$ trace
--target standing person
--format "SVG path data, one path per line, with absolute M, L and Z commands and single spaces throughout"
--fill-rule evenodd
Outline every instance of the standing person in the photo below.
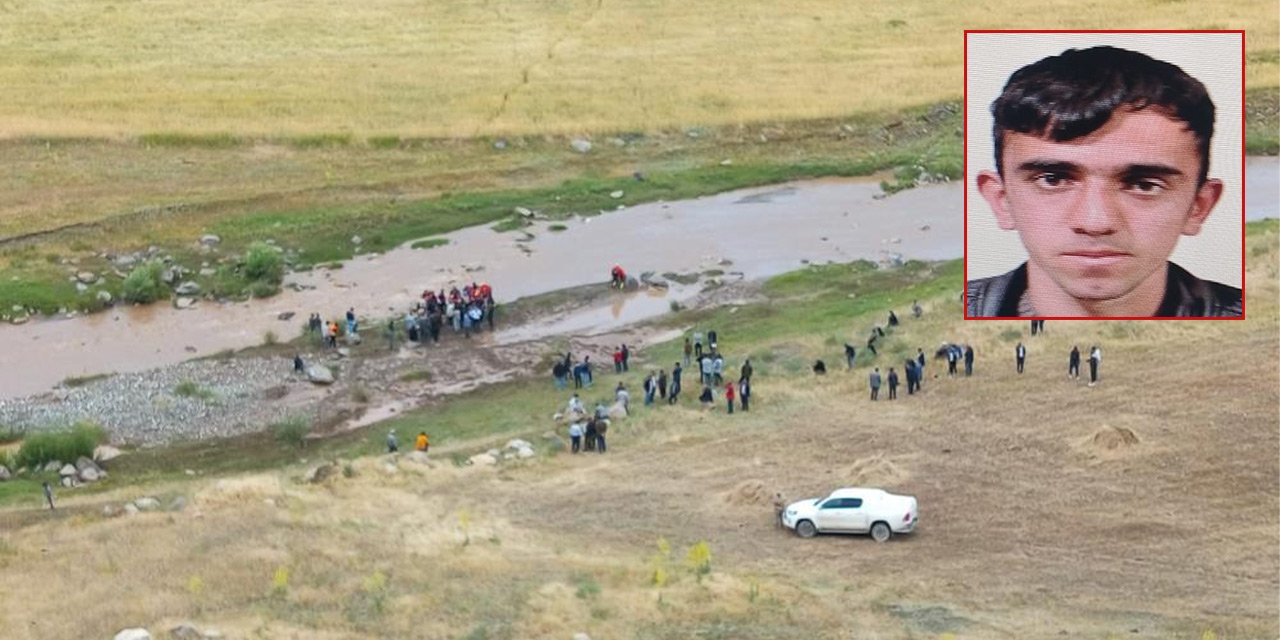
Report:
M 584 386 L 584 369 L 582 364 L 573 365 L 572 374 L 574 379 L 575 389 L 582 389 Z
M 484 298 L 484 311 L 490 331 L 493 331 L 494 327 L 494 318 L 496 311 L 496 304 L 491 294 Z
M 672 379 L 672 384 L 670 394 L 668 397 L 668 404 L 675 404 L 678 400 L 678 396 L 681 389 L 681 383 L 682 369 L 680 361 L 673 364 Z
M 575 419 L 569 426 L 569 434 L 571 442 L 571 454 L 578 454 L 581 448 L 582 432 L 582 424 Z
M 396 453 L 398 450 L 398 441 L 395 430 L 390 430 L 386 437 L 386 444 L 388 453 Z
M 1019 374 L 1023 373 L 1024 369 L 1024 364 L 1026 356 L 1026 349 L 1023 343 L 1020 341 L 1015 348 L 1016 368 Z
M 734 383 L 731 381 L 725 385 L 725 395 L 727 402 L 727 414 L 733 414 L 734 406 L 734 401 L 736 397 L 735 387 Z
M 697 361 L 702 359 L 704 351 L 702 341 L 702 333 L 694 333 L 694 356 Z
M 593 417 L 587 420 L 584 435 L 584 451 L 590 452 L 595 450 L 598 434 L 598 425 L 600 421 Z
M 909 396 L 913 394 L 917 385 L 917 370 L 915 361 L 911 359 L 907 359 L 904 364 L 904 369 L 907 381 L 908 391 Z
M 899 325 L 899 320 L 893 310 L 890 310 L 888 317 L 888 326 L 895 327 Z
M 707 335 L 709 347 L 713 352 L 718 350 L 717 343 L 717 334 L 715 330 L 710 330 Z
M 567 386 L 567 372 L 564 363 L 561 361 L 557 360 L 553 366 L 552 374 L 553 373 L 554 386 L 558 390 L 564 390 Z
M 596 448 L 597 452 L 602 454 L 607 451 L 606 435 L 609 425 L 609 419 L 596 420 Z
M 616 402 L 620 403 L 629 416 L 629 393 L 626 389 L 624 383 L 619 382 L 615 392 L 615 398 Z
M 913 300 L 912 311 L 915 318 L 919 319 L 922 315 L 922 307 L 918 304 L 918 300 Z
M 1041 319 L 1037 321 L 1038 323 L 1038 332 L 1042 335 L 1045 331 L 1045 320 Z
M 656 387 L 657 387 L 655 374 L 651 372 L 645 379 L 643 383 L 644 399 L 644 406 L 652 406 L 656 393 Z
M 1100 367 L 1101 357 L 1101 349 L 1096 345 L 1091 347 L 1089 358 L 1090 374 L 1090 382 L 1088 386 L 1093 386 L 1097 384 L 1098 380 L 1098 371 Z
M 394 318 L 388 320 L 387 326 L 385 330 L 385 336 L 387 339 L 389 351 L 394 351 L 395 349 L 396 335 L 395 322 Z
M 712 369 L 714 377 L 714 384 L 717 386 L 723 383 L 723 378 L 724 358 L 717 352 L 713 352 L 714 354 L 712 365 Z
M 1031 335 L 1036 335 L 1038 330 L 1038 322 L 1034 319 L 1030 321 L 1030 327 Z
M 751 394 L 751 388 L 749 379 L 743 376 L 738 383 L 738 390 L 741 402 L 741 407 L 744 412 L 749 411 L 749 405 Z
M 629 359 L 631 351 L 624 342 L 621 346 L 622 365 L 622 369 L 625 373 L 629 371 Z
M 356 333 L 356 317 L 352 306 L 346 313 L 347 333 L 349 334 Z
M 54 494 L 50 485 L 48 482 L 42 482 L 43 493 L 46 501 L 51 511 L 55 510 Z
M 892 400 L 897 398 L 896 394 L 896 390 L 899 384 L 899 377 L 895 370 L 891 367 L 889 370 L 887 381 L 888 381 L 889 395 L 889 399 Z
M 958 360 L 957 347 L 953 346 L 948 346 L 947 352 L 948 368 L 948 377 L 954 377 L 957 371 L 957 364 Z
M 753 373 L 753 368 L 748 357 L 748 359 L 745 360 L 740 372 L 740 377 L 746 380 L 750 380 Z
M 665 401 L 667 397 L 667 386 L 668 378 L 665 369 L 660 369 L 657 380 L 658 395 L 660 399 Z
M 429 450 L 429 438 L 426 433 L 423 431 L 417 435 L 415 442 L 415 450 L 427 453 Z
M 1074 345 L 1069 356 L 1069 360 L 1068 377 L 1075 379 L 1079 379 L 1080 353 L 1078 347 Z
M 971 345 L 966 344 L 964 350 L 965 373 L 966 377 L 971 376 L 972 374 L 974 358 L 974 351 Z
M 621 374 L 623 370 L 623 355 L 622 348 L 620 347 L 613 352 L 613 361 L 616 374 Z
M 704 353 L 699 361 L 700 365 L 700 370 L 702 381 L 704 385 L 710 385 L 712 382 L 712 363 L 710 355 Z
M 710 385 L 704 384 L 702 392 L 700 395 L 699 399 L 704 409 L 710 408 L 714 400 Z
M 873 370 L 869 377 L 870 387 L 870 397 L 872 401 L 878 400 L 878 393 L 881 386 L 881 377 L 878 367 Z
M 305 373 L 305 365 L 302 359 L 299 354 L 295 354 L 293 362 L 293 371 L 296 373 Z
M 583 376 L 586 387 L 590 388 L 593 383 L 593 373 L 591 364 L 589 360 L 590 356 L 585 355 L 582 364 Z
M 683 351 L 683 363 L 686 367 L 691 363 L 692 345 L 690 338 L 686 337 L 684 342 Z
M 577 414 L 581 414 L 585 415 L 585 408 L 580 398 L 578 393 L 574 393 L 571 397 L 568 404 L 568 412 L 570 415 Z
M 856 354 L 856 348 L 847 342 L 844 345 L 844 349 L 847 365 L 847 369 L 851 370 L 854 365 Z
M 925 355 L 922 348 L 918 348 L 916 362 L 917 360 L 917 391 L 921 390 L 924 375 L 926 360 Z

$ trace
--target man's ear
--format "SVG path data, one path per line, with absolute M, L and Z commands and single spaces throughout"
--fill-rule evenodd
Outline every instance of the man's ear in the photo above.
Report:
M 1196 192 L 1189 215 L 1182 230 L 1182 234 L 1190 236 L 1198 235 L 1205 220 L 1221 197 L 1224 189 L 1224 183 L 1219 179 L 1208 179 Z
M 1006 189 L 999 174 L 993 171 L 982 171 L 977 174 L 976 184 L 980 193 L 988 203 L 996 218 L 999 227 L 1004 230 L 1016 230 L 1016 226 L 1008 206 Z

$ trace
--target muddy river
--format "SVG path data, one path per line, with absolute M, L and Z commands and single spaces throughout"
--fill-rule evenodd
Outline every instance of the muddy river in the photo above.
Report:
M 528 296 L 607 280 L 610 266 L 619 262 L 634 276 L 646 271 L 688 273 L 721 270 L 733 278 L 757 279 L 799 268 L 805 263 L 848 262 L 857 259 L 949 259 L 963 256 L 962 192 L 959 183 L 923 187 L 878 200 L 879 187 L 870 180 L 819 180 L 735 191 L 686 201 L 638 205 L 591 218 L 568 220 L 563 231 L 549 231 L 547 222 L 538 222 L 523 232 L 494 233 L 488 225 L 463 229 L 447 235 L 450 244 L 430 249 L 399 248 L 382 255 L 358 256 L 341 269 L 292 274 L 285 280 L 315 289 L 287 290 L 270 300 L 222 304 L 204 300 L 188 311 L 160 305 L 115 308 L 101 314 L 0 327 L 6 349 L 0 351 L 0 397 L 9 398 L 44 392 L 67 377 L 143 370 L 225 350 L 260 344 L 269 330 L 284 340 L 294 336 L 310 312 L 338 318 L 351 306 L 366 320 L 402 313 L 427 288 L 438 289 L 473 281 L 490 283 L 500 304 Z M 562 333 L 587 334 L 605 331 L 668 312 L 671 301 L 692 299 L 701 287 L 672 284 L 669 290 L 644 290 L 614 297 L 603 305 L 547 322 L 498 331 L 493 339 L 508 343 Z M 1249 162 L 1249 219 L 1277 216 L 1280 170 L 1274 157 Z M 297 314 L 286 322 L 276 318 L 285 311 Z M 378 338 L 378 331 L 365 328 L 366 337 Z

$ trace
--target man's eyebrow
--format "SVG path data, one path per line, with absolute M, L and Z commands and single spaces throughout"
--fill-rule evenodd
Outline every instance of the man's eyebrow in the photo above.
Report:
M 1042 172 L 1065 173 L 1079 173 L 1081 169 L 1080 165 L 1068 161 L 1037 160 L 1033 159 L 1021 163 L 1017 166 L 1017 170 L 1021 172 Z
M 1172 166 L 1160 164 L 1134 164 L 1123 167 L 1117 174 L 1125 177 L 1142 176 L 1183 176 L 1184 172 Z

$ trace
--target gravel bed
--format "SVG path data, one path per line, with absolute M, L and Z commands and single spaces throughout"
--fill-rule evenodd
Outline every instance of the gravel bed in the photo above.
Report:
M 224 437 L 260 430 L 266 425 L 284 418 L 297 409 L 284 401 L 265 401 L 266 389 L 283 385 L 291 390 L 310 383 L 292 375 L 289 361 L 279 358 L 237 358 L 226 360 L 192 361 L 139 373 L 118 374 L 77 387 L 24 398 L 0 401 L 0 426 L 37 430 L 64 427 L 81 420 L 91 421 L 104 427 L 115 444 L 155 444 L 195 438 Z M 201 397 L 180 395 L 175 391 L 183 382 L 195 383 Z

